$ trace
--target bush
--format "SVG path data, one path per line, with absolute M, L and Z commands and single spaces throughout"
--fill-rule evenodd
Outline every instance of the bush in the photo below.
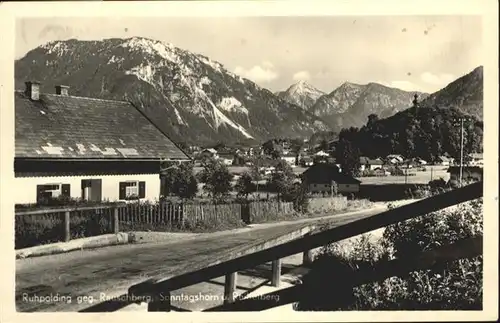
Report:
M 63 219 L 64 213 L 58 213 L 46 215 L 24 215 L 16 216 L 15 221 L 15 249 L 25 248 L 34 246 L 63 241 L 64 237 L 64 228 Z M 70 218 L 70 235 L 72 239 L 102 235 L 112 231 L 110 213 L 101 214 L 93 210 L 87 210 L 77 214 L 73 213 Z
M 349 249 L 346 241 L 330 244 L 322 249 L 310 272 L 302 279 L 307 291 L 296 307 L 299 310 L 482 310 L 482 256 L 471 259 L 462 259 L 443 265 L 437 265 L 427 270 L 422 270 L 410 273 L 404 277 L 392 277 L 383 281 L 354 287 L 350 285 L 349 279 L 358 268 L 376 268 L 379 263 L 403 255 L 407 256 L 482 234 L 482 198 L 436 212 L 423 217 L 413 219 L 387 227 L 379 241 L 374 241 L 367 235 L 355 238 Z M 331 288 L 330 298 L 316 291 Z M 336 271 L 334 275 L 331 274 L 334 267 Z

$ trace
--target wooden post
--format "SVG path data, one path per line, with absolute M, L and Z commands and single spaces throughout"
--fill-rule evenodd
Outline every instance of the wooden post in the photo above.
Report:
M 303 265 L 308 265 L 312 264 L 314 256 L 313 258 L 313 255 L 312 250 L 308 250 L 303 252 Z
M 148 312 L 170 312 L 171 310 L 171 296 L 170 292 L 163 292 L 162 294 L 154 297 L 152 301 L 148 303 Z
M 113 231 L 116 235 L 119 231 L 119 211 L 118 207 L 115 207 L 113 210 Z
M 225 276 L 224 295 L 224 304 L 233 303 L 235 294 L 237 277 L 237 272 L 233 272 L 235 273 L 228 274 Z
M 70 241 L 71 237 L 70 228 L 70 211 L 66 211 L 65 210 L 63 223 L 64 227 L 64 241 L 66 242 Z
M 272 262 L 272 274 L 271 285 L 274 287 L 279 287 L 280 283 L 281 269 L 281 263 L 282 265 L 281 259 L 277 259 Z

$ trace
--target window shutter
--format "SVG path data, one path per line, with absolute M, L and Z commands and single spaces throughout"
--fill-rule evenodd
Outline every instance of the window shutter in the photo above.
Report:
M 44 189 L 44 185 L 37 185 L 37 202 L 40 202 L 42 200 L 43 196 Z
M 126 198 L 126 183 L 124 182 L 120 182 L 119 185 L 119 200 L 125 200 Z
M 145 198 L 145 183 L 146 185 L 145 181 L 140 181 L 139 184 L 139 198 Z
M 70 184 L 62 184 L 61 187 L 61 195 L 63 196 L 70 197 L 71 193 L 70 195 Z

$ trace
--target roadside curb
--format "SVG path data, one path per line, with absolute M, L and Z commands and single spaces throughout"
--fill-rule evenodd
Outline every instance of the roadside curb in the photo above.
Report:
M 116 234 L 109 234 L 92 237 L 83 238 L 71 240 L 67 242 L 60 242 L 16 250 L 16 259 L 20 259 L 64 253 L 77 250 L 91 249 L 115 245 L 148 243 L 147 239 L 142 240 L 140 233 L 130 232 L 129 233 L 121 232 Z M 215 233 L 221 236 L 240 233 L 267 227 L 286 225 L 295 223 L 307 225 L 309 223 L 324 220 L 331 218 L 348 216 L 365 211 L 367 209 L 360 209 L 338 214 L 321 216 L 302 219 L 283 221 L 272 223 L 257 223 L 246 226 L 242 228 L 206 233 L 200 233 L 184 240 L 193 240 L 210 236 Z M 383 210 L 386 206 L 381 205 L 373 208 L 374 210 L 378 209 Z M 401 202 L 398 204 L 402 205 L 414 202 L 415 200 Z
M 25 258 L 56 254 L 77 250 L 89 249 L 107 246 L 124 244 L 133 243 L 133 235 L 129 235 L 128 233 L 120 233 L 116 234 L 109 234 L 91 237 L 76 239 L 66 242 L 61 242 L 27 248 L 16 250 L 16 259 L 21 259 Z

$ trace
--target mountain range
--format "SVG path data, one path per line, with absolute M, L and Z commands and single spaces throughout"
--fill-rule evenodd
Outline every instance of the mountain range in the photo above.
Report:
M 448 84 L 445 88 L 430 95 L 422 102 L 422 106 L 454 107 L 463 113 L 477 117 L 479 120 L 483 120 L 483 66 L 479 66 L 469 73 Z
M 286 91 L 282 94 L 284 99 L 300 106 L 300 102 L 307 102 L 307 105 L 302 105 L 304 109 L 310 112 L 321 119 L 334 131 L 339 131 L 343 128 L 352 126 L 359 127 L 366 123 L 368 115 L 375 114 L 382 118 L 388 117 L 398 112 L 409 108 L 416 93 L 421 99 L 425 99 L 428 95 L 427 93 L 415 92 L 407 92 L 396 88 L 392 88 L 376 83 L 369 83 L 364 85 L 346 82 L 328 94 L 318 95 L 322 92 L 309 85 L 301 87 L 302 82 L 293 85 Z M 298 87 L 308 89 L 305 91 L 290 91 Z
M 175 140 L 200 144 L 221 141 L 244 141 L 261 140 L 277 137 L 304 137 L 329 128 L 320 119 L 296 105 L 288 103 L 268 90 L 227 70 L 223 65 L 206 57 L 157 41 L 145 38 L 134 37 L 126 39 L 107 39 L 100 41 L 82 41 L 78 40 L 54 41 L 33 49 L 15 63 L 16 89 L 22 89 L 25 81 L 36 80 L 42 83 L 41 92 L 53 92 L 54 86 L 60 84 L 70 86 L 70 95 L 122 100 L 128 100 L 144 110 L 145 114 L 161 129 Z
M 316 132 L 333 130 L 338 132 L 341 128 L 366 124 L 368 114 L 376 113 L 382 119 L 410 107 L 415 93 L 419 95 L 422 104 L 453 106 L 473 114 L 482 116 L 482 66 L 433 94 L 404 91 L 375 83 L 370 83 L 363 85 L 346 82 L 328 94 L 303 81 L 294 84 L 284 91 L 275 93 L 229 71 L 221 64 L 202 55 L 178 48 L 170 44 L 142 37 L 123 39 L 114 38 L 98 41 L 84 41 L 78 40 L 54 41 L 33 49 L 15 63 L 15 75 L 16 89 L 22 90 L 25 81 L 36 80 L 42 82 L 42 92 L 52 93 L 55 85 L 70 85 L 70 95 L 130 101 L 142 109 L 155 124 L 175 141 L 188 143 L 205 144 L 219 141 L 230 142 L 259 141 L 279 137 L 307 137 Z

